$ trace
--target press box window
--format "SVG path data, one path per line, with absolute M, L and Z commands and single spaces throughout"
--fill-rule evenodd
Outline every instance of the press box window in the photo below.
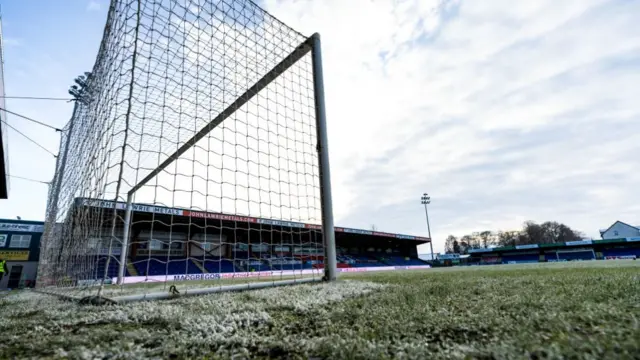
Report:
M 28 248 L 30 247 L 31 235 L 12 235 L 11 237 L 10 244 L 9 248 Z

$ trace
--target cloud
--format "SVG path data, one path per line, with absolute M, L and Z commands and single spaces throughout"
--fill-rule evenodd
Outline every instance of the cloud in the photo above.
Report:
M 101 3 L 97 1 L 93 0 L 90 0 L 87 6 L 87 11 L 100 11 L 102 7 Z
M 524 220 L 560 220 L 592 236 L 617 218 L 638 222 L 640 194 L 637 190 L 640 144 L 633 134 L 640 130 L 640 104 L 636 100 L 640 87 L 640 35 L 635 29 L 639 18 L 640 3 L 619 1 L 451 2 L 423 1 L 290 1 L 266 0 L 266 9 L 288 24 L 308 34 L 318 32 L 322 34 L 336 221 L 347 226 L 365 227 L 374 222 L 380 230 L 426 234 L 423 211 L 418 198 L 425 190 L 432 195 L 431 222 L 437 249 L 442 249 L 446 235 L 489 229 L 518 229 Z
M 3 37 L 2 42 L 2 43 L 4 46 L 13 47 L 21 46 L 22 44 L 22 40 L 17 38 L 5 37 Z
M 381 231 L 426 235 L 426 226 L 419 196 L 425 191 L 431 194 L 430 218 L 437 249 L 442 249 L 446 235 L 489 229 L 514 229 L 526 220 L 558 220 L 593 236 L 616 219 L 639 224 L 640 194 L 637 190 L 639 142 L 633 137 L 640 129 L 640 104 L 636 99 L 640 89 L 640 34 L 636 30 L 640 12 L 639 2 L 595 0 L 492 2 L 423 0 L 342 1 L 338 0 L 264 0 L 262 4 L 270 13 L 308 36 L 317 31 L 322 35 L 335 216 L 337 225 L 368 228 L 373 223 Z M 207 53 L 203 48 L 217 49 L 218 42 L 203 27 L 191 25 L 209 12 L 190 2 L 187 10 L 180 8 L 190 21 L 153 33 L 143 28 L 146 43 L 158 50 L 160 62 L 167 65 L 170 61 L 160 56 L 168 44 L 160 33 L 184 31 L 192 38 L 176 42 L 196 51 L 184 53 L 179 75 L 169 76 L 161 69 L 157 74 L 168 95 L 167 107 L 175 111 L 183 97 L 192 100 L 189 87 L 208 85 L 197 52 L 209 58 L 228 59 Z M 200 110 L 182 101 L 180 129 L 166 138 L 194 132 L 209 116 L 199 99 Z M 189 168 L 172 166 L 163 183 L 178 180 L 183 190 L 210 185 L 194 185 L 193 174 L 204 172 L 191 162 Z M 192 200 L 157 186 L 155 190 L 168 192 L 171 199 L 165 204 L 195 205 Z M 176 145 L 163 143 L 164 156 L 172 152 Z M 174 81 L 189 85 L 181 88 L 166 86 Z M 87 9 L 100 9 L 100 2 L 91 1 Z M 256 120 L 246 113 L 243 126 Z M 279 207 L 278 198 L 262 201 Z M 246 153 L 235 153 L 236 160 L 250 157 Z M 159 140 L 144 139 L 150 149 Z M 281 104 L 268 111 L 279 113 L 284 110 Z M 139 195 L 158 199 L 155 191 Z M 109 156 L 116 156 L 120 147 L 114 146 Z M 185 156 L 193 160 L 202 156 L 189 153 Z M 238 72 L 236 76 L 248 79 L 250 74 Z M 139 159 L 130 159 L 129 172 Z M 131 135 L 136 146 L 143 140 Z M 220 198 L 217 187 L 209 193 Z M 145 115 L 138 107 L 135 116 Z M 53 86 L 66 89 L 67 83 Z M 104 160 L 111 165 L 117 158 Z

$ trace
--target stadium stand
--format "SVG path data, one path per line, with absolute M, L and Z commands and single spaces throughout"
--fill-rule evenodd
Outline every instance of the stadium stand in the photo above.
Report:
M 97 265 L 95 268 L 95 279 L 102 279 L 105 273 L 105 268 L 107 265 L 107 257 L 102 257 L 97 260 Z M 118 262 L 114 260 L 110 260 L 108 265 L 107 274 L 108 278 L 117 276 L 118 272 Z M 126 275 L 129 276 L 128 272 Z
M 523 254 L 513 253 L 505 253 L 502 257 L 502 263 L 507 264 L 526 263 L 539 262 L 540 256 L 538 253 L 527 253 Z

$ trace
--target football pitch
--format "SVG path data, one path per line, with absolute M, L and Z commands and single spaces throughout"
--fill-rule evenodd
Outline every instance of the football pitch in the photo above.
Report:
M 331 284 L 311 284 L 234 293 L 224 293 L 170 300 L 106 306 L 81 305 L 30 292 L 17 292 L 0 298 L 0 358 L 231 358 L 385 359 L 390 358 L 423 359 L 637 359 L 640 352 L 640 261 L 590 261 L 588 262 L 451 268 L 342 275 L 339 281 Z

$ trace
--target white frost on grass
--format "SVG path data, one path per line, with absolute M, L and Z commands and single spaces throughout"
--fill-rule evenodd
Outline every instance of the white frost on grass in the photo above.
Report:
M 217 279 L 197 281 L 176 281 L 168 280 L 165 282 L 158 281 L 121 285 L 105 285 L 100 293 L 101 296 L 109 298 L 137 294 L 147 294 L 161 292 L 168 292 L 170 287 L 173 286 L 180 292 L 184 292 L 188 290 L 207 288 L 217 288 L 229 285 L 242 285 L 257 282 L 275 282 L 285 280 L 299 280 L 313 278 L 319 278 L 318 274 L 306 274 L 304 275 L 286 276 L 238 278 Z M 77 299 L 89 296 L 97 296 L 100 286 L 95 286 L 56 288 L 48 288 L 43 291 Z
M 272 336 L 270 330 L 274 323 L 271 314 L 285 310 L 303 314 L 321 310 L 323 305 L 370 293 L 384 287 L 380 284 L 357 281 L 340 281 L 333 283 L 309 284 L 249 291 L 238 293 L 224 293 L 162 301 L 105 306 L 83 306 L 70 302 L 28 291 L 8 296 L 0 301 L 0 321 L 7 330 L 8 341 L 0 346 L 0 357 L 10 349 L 8 344 L 25 345 L 36 343 L 69 344 L 52 348 L 47 356 L 79 358 L 91 358 L 112 357 L 120 358 L 161 357 L 172 353 L 172 349 L 212 349 L 229 353 L 245 353 L 251 345 Z M 109 339 L 104 341 L 94 341 L 97 338 Z

